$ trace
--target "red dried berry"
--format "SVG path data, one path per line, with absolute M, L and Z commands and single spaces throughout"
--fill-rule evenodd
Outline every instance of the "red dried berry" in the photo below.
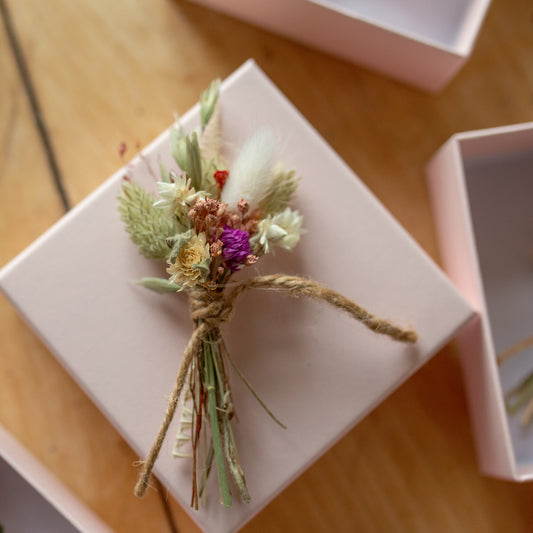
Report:
M 220 189 L 222 189 L 230 173 L 226 170 L 216 170 L 214 174 L 214 178 L 218 185 Z

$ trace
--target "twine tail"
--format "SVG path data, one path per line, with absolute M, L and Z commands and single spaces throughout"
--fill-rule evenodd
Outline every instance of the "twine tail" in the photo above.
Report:
M 143 463 L 143 467 L 134 490 L 134 495 L 142 499 L 148 486 L 152 470 L 158 456 L 167 432 L 174 416 L 181 392 L 185 383 L 188 371 L 194 355 L 198 353 L 200 346 L 202 337 L 206 334 L 208 328 L 201 324 L 193 333 L 185 350 L 181 364 L 177 374 L 175 384 L 165 414 L 163 421 L 150 451 Z
M 230 306 L 236 297 L 246 289 L 252 288 L 275 289 L 282 290 L 295 297 L 304 296 L 314 299 L 324 301 L 335 307 L 348 313 L 355 319 L 376 333 L 386 335 L 400 342 L 415 343 L 418 338 L 417 333 L 411 329 L 404 329 L 397 326 L 385 319 L 379 318 L 341 294 L 325 287 L 314 281 L 299 277 L 280 274 L 254 277 L 239 285 L 228 295 L 227 300 Z

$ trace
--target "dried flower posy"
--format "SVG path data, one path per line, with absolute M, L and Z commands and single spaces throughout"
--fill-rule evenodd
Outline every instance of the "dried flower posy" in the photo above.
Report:
M 223 506 L 231 507 L 230 475 L 243 501 L 250 500 L 231 425 L 235 413 L 227 369 L 228 362 L 272 418 L 282 425 L 266 407 L 236 367 L 227 350 L 219 327 L 231 317 L 234 301 L 243 291 L 253 288 L 268 288 L 322 300 L 347 312 L 375 332 L 385 334 L 401 342 L 416 342 L 415 331 L 404 330 L 376 317 L 338 293 L 325 288 L 313 281 L 283 274 L 253 277 L 239 283 L 231 282 L 232 273 L 257 262 L 259 258 L 277 247 L 290 251 L 296 246 L 302 233 L 302 215 L 288 206 L 299 182 L 296 172 L 275 164 L 276 143 L 272 129 L 261 127 L 245 143 L 230 169 L 223 158 L 219 102 L 219 82 L 215 81 L 202 95 L 200 101 L 201 127 L 187 136 L 179 125 L 170 131 L 171 152 L 180 170 L 168 170 L 161 165 L 161 181 L 157 183 L 157 197 L 125 178 L 119 200 L 119 211 L 132 240 L 144 257 L 167 260 L 169 278 L 142 278 L 139 283 L 149 289 L 159 292 L 187 292 L 195 329 L 186 348 L 162 425 L 143 467 L 135 492 L 139 497 L 144 494 L 154 464 L 176 409 L 182 389 L 186 389 L 174 455 L 192 457 L 192 505 L 196 510 L 213 462 L 216 468 Z M 190 454 L 183 451 L 188 442 L 191 448 Z

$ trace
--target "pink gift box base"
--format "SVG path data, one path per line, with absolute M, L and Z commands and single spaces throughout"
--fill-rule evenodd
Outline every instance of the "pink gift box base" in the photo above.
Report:
M 64 533 L 75 533 L 79 531 L 87 533 L 111 533 L 110 529 L 93 513 L 88 509 L 10 435 L 0 425 L 0 525 L 5 533 L 15 532 Z
M 512 345 L 533 335 L 533 173 L 533 123 L 462 133 L 453 136 L 434 157 L 428 166 L 428 177 L 445 269 L 461 291 L 480 312 L 480 316 L 460 333 L 459 340 L 481 470 L 486 474 L 519 481 L 533 480 L 533 429 L 520 428 L 519 415 L 507 416 L 503 395 L 524 379 L 533 369 L 533 348 L 515 356 L 498 368 L 496 356 Z
M 267 2 L 259 0 L 192 0 L 194 1 L 314 47 L 427 91 L 440 91 L 456 74 L 470 55 L 490 0 L 411 0 L 407 2 L 394 0 L 271 0 Z
M 375 334 L 328 306 L 267 291 L 248 292 L 237 302 L 234 318 L 223 330 L 235 363 L 270 409 L 287 425 L 287 431 L 273 423 L 234 373 L 231 378 L 238 421 L 233 427 L 252 500 L 248 506 L 234 496 L 231 510 L 220 506 L 215 472 L 208 481 L 208 498 L 199 512 L 190 511 L 190 462 L 171 458 L 179 416 L 175 419 L 154 470 L 163 483 L 204 530 L 212 532 L 234 531 L 246 522 L 449 340 L 474 312 L 437 267 L 254 63 L 249 61 L 222 83 L 220 99 L 222 123 L 228 160 L 258 126 L 269 123 L 281 137 L 278 159 L 303 176 L 295 199 L 308 231 L 293 253 L 279 252 L 238 275 L 243 276 L 281 272 L 307 276 L 343 293 L 379 315 L 416 328 L 421 338 L 410 347 Z M 146 187 L 156 188 L 148 168 L 158 171 L 159 161 L 174 169 L 166 131 L 128 165 L 118 172 L 0 272 L 0 286 L 67 369 L 141 456 L 148 450 L 159 427 L 192 326 L 185 295 L 156 295 L 130 282 L 144 276 L 164 275 L 164 265 L 142 258 L 126 234 L 117 212 L 117 198 L 124 175 Z M 198 125 L 198 105 L 181 118 L 186 131 Z M 39 277 L 33 276 L 35 263 L 39 265 Z

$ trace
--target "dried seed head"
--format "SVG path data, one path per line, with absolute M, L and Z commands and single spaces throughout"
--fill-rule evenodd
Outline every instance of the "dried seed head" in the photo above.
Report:
M 238 206 L 239 211 L 244 215 L 249 209 L 249 203 L 243 198 L 241 198 L 238 202 L 237 206 Z
M 223 244 L 221 240 L 218 239 L 210 245 L 210 248 L 211 256 L 216 257 L 221 255 L 223 247 Z
M 254 255 L 251 254 L 247 256 L 244 264 L 248 266 L 252 265 L 258 261 L 258 257 Z

